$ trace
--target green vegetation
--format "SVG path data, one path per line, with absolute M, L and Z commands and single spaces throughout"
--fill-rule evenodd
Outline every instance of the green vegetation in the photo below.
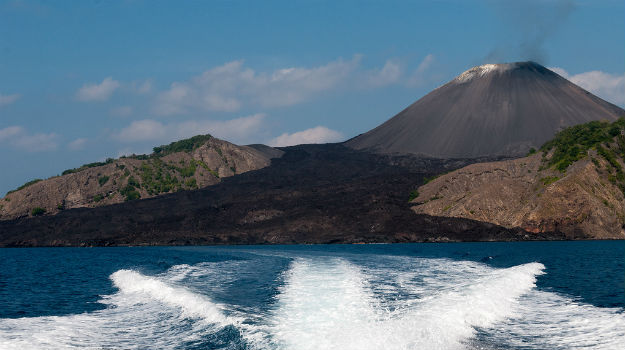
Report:
M 101 187 L 108 182 L 108 181 L 110 177 L 108 176 L 102 176 L 98 178 L 98 182 L 100 186 Z
M 621 118 L 612 123 L 599 121 L 595 121 L 571 127 L 559 132 L 554 139 L 546 143 L 541 148 L 544 157 L 548 152 L 553 151 L 553 154 L 550 160 L 545 159 L 546 166 L 551 167 L 563 172 L 574 162 L 587 156 L 589 149 L 595 149 L 598 155 L 607 161 L 608 180 L 619 187 L 625 195 L 625 172 L 618 158 L 625 159 L 625 118 Z M 600 164 L 596 158 L 590 158 L 598 169 Z
M 596 148 L 602 144 L 613 142 L 614 138 L 620 139 L 623 137 L 618 137 L 625 128 L 625 119 L 621 118 L 613 123 L 598 121 L 594 121 L 565 129 L 558 133 L 554 138 L 543 145 L 540 150 L 543 151 L 543 155 L 553 150 L 553 155 L 547 162 L 547 166 L 552 166 L 563 173 L 568 166 L 586 156 L 588 151 L 592 148 Z
M 159 158 L 152 158 L 144 163 L 138 170 L 139 175 L 141 179 L 141 184 L 129 182 L 134 187 L 140 187 L 144 189 L 151 195 L 156 195 L 184 189 L 195 189 L 199 187 L 197 180 L 193 177 L 196 173 L 199 166 L 205 169 L 215 176 L 219 177 L 217 173 L 211 169 L 202 161 L 192 159 L 187 163 L 183 160 L 179 161 L 180 166 L 164 162 Z
M 602 167 L 601 166 L 599 162 L 596 158 L 592 157 L 591 160 L 596 167 L 598 168 Z
M 134 186 L 133 186 L 129 184 L 120 190 L 120 194 L 125 197 L 125 200 L 128 201 L 139 199 L 141 197 L 140 193 L 136 190 Z
M 183 178 L 192 177 L 195 173 L 197 168 L 197 164 L 195 160 L 192 159 L 189 164 L 188 166 L 184 167 L 176 168 L 176 169 L 180 174 Z
M 102 166 L 113 163 L 115 159 L 109 158 L 107 158 L 105 162 L 97 162 L 85 164 L 78 168 L 68 169 L 62 172 L 62 175 L 65 175 L 74 173 L 82 171 L 90 168 Z
M 414 190 L 410 192 L 408 201 L 410 202 L 415 199 L 419 197 L 419 193 L 418 190 Z
M 46 209 L 40 207 L 36 207 L 31 210 L 31 215 L 34 216 L 40 216 L 46 213 Z
M 140 194 L 138 191 L 134 190 L 135 191 L 130 191 L 125 194 L 125 199 L 126 201 L 130 201 L 138 199 L 142 196 Z
M 440 176 L 441 175 L 436 175 L 429 177 L 425 177 L 424 180 L 424 184 L 426 184 L 434 180 Z
M 140 188 L 141 186 L 139 182 L 132 176 L 128 178 L 128 184 L 129 186 L 138 187 Z
M 548 176 L 546 177 L 540 179 L 540 181 L 544 184 L 542 185 L 547 186 L 559 180 L 559 177 L 557 176 Z
M 604 147 L 600 145 L 596 145 L 597 153 L 607 160 L 611 167 L 622 171 L 622 168 L 620 164 L 616 159 L 616 155 L 615 154 L 612 150 L 604 148 Z
M 203 161 L 192 159 L 188 162 L 183 159 L 179 161 L 179 165 L 164 162 L 160 157 L 177 152 L 191 152 L 204 144 L 213 137 L 209 135 L 199 135 L 190 138 L 154 148 L 154 153 L 150 155 L 133 155 L 129 158 L 144 160 L 139 168 L 135 166 L 116 163 L 114 159 L 110 158 L 103 162 L 88 163 L 76 168 L 63 171 L 62 175 L 76 173 L 87 169 L 115 163 L 115 168 L 123 171 L 122 175 L 117 174 L 111 175 L 98 175 L 97 180 L 100 188 L 110 181 L 116 186 L 122 186 L 125 181 L 126 185 L 118 191 L 127 201 L 141 198 L 140 188 L 146 191 L 151 195 L 156 195 L 186 189 L 195 189 L 199 187 L 198 181 L 194 176 L 200 166 L 217 178 L 219 178 L 217 171 L 212 169 Z M 8 193 L 15 192 L 42 180 L 35 179 Z M 107 195 L 98 194 L 93 197 L 93 202 L 98 202 L 104 199 Z M 216 149 L 223 159 L 227 162 L 220 149 Z M 236 168 L 232 165 L 231 170 L 236 173 Z M 61 210 L 61 203 L 57 208 Z M 9 197 L 4 200 L 10 201 Z
M 17 189 L 13 190 L 7 192 L 6 195 L 8 195 L 11 193 L 21 190 L 38 182 L 42 181 L 42 179 L 34 179 L 18 187 Z
M 211 174 L 217 178 L 219 178 L 220 177 L 218 173 L 214 170 L 210 169 L 206 163 L 200 160 L 195 162 L 198 164 L 206 170 L 210 172 Z
M 529 149 L 527 156 L 529 156 L 534 154 L 538 151 L 536 149 L 532 147 L 532 148 Z
M 185 181 L 185 185 L 190 188 L 194 189 L 198 187 L 197 183 L 195 178 L 191 178 Z
M 143 154 L 139 155 L 133 154 L 127 158 L 131 158 L 139 160 L 147 160 L 151 158 L 153 156 L 151 155 L 147 155 Z
M 64 210 L 65 208 L 63 203 L 61 203 L 57 205 L 57 209 L 60 210 Z
M 157 157 L 161 157 L 172 153 L 181 152 L 190 152 L 194 150 L 202 145 L 212 138 L 212 136 L 207 134 L 208 135 L 199 135 L 186 139 L 175 142 L 173 142 L 168 145 L 164 145 L 157 147 L 153 148 L 154 155 Z

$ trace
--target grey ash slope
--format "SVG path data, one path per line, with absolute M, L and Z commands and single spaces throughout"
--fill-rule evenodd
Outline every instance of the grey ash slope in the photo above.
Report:
M 507 64 L 492 64 L 474 67 L 443 86 L 433 91 L 378 127 L 347 141 L 346 145 L 352 148 L 369 150 L 385 154 L 418 154 L 441 158 L 466 158 L 486 156 L 524 156 L 531 147 L 538 148 L 563 128 L 595 120 L 605 120 L 612 121 L 625 114 L 624 110 L 588 92 L 541 65 L 531 62 L 520 62 Z

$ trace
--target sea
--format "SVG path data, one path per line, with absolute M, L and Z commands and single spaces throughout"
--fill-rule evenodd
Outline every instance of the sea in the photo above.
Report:
M 501 242 L 479 243 L 182 247 L 42 248 L 0 249 L 0 349 L 282 349 L 286 350 L 329 349 L 625 349 L 625 241 L 575 241 L 571 242 Z

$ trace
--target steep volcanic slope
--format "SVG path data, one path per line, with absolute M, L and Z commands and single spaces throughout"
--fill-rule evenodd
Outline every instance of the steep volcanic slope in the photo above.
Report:
M 624 110 L 593 95 L 541 65 L 531 62 L 506 64 L 489 64 L 472 68 L 443 86 L 433 91 L 378 127 L 346 142 L 348 146 L 357 149 L 369 149 L 380 153 L 419 154 L 442 158 L 462 158 L 499 155 L 512 156 L 525 155 L 531 147 L 538 148 L 563 128 L 595 120 L 605 120 L 612 121 L 625 114 Z
M 155 153 L 148 156 L 134 156 L 117 159 L 110 159 L 105 162 L 88 164 L 79 168 L 66 170 L 63 175 L 36 182 L 27 183 L 23 188 L 10 192 L 0 200 L 0 221 L 20 217 L 55 214 L 61 211 L 74 208 L 103 206 L 141 198 L 148 198 L 174 191 L 201 188 L 218 183 L 223 178 L 268 166 L 272 157 L 279 156 L 282 151 L 265 146 L 257 145 L 253 147 L 240 146 L 206 135 L 202 135 L 155 148 Z
M 625 239 L 625 120 L 621 119 L 613 124 L 594 122 L 565 130 L 542 148 L 540 153 L 527 157 L 508 161 L 474 164 L 437 178 L 418 189 L 419 196 L 413 200 L 415 213 L 466 218 L 488 222 L 510 228 L 518 227 L 531 232 L 558 231 L 565 233 L 570 238 Z

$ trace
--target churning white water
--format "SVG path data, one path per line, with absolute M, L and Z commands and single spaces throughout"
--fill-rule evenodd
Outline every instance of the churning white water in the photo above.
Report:
M 120 270 L 109 276 L 117 292 L 102 297 L 103 310 L 73 315 L 0 319 L 0 349 L 177 349 L 196 348 L 305 350 L 312 349 L 377 349 L 621 349 L 625 341 L 625 317 L 621 309 L 600 308 L 574 301 L 568 297 L 536 289 L 536 278 L 545 272 L 542 264 L 530 263 L 499 270 L 477 262 L 416 258 L 380 258 L 379 262 L 363 264 L 338 257 L 300 257 L 294 259 L 283 273 L 275 278 L 275 295 L 268 304 L 257 308 L 238 305 L 215 301 L 212 295 L 226 281 L 235 284 L 239 262 L 230 264 L 205 263 L 194 265 L 177 265 L 162 274 L 149 276 L 133 270 Z
M 384 300 L 373 293 L 366 276 L 355 266 L 341 260 L 335 260 L 319 264 L 309 261 L 294 261 L 277 303 L 277 308 L 272 320 L 274 326 L 272 331 L 282 349 L 461 349 L 475 333 L 475 327 L 489 327 L 513 314 L 518 298 L 532 289 L 535 284 L 535 276 L 543 270 L 542 264 L 527 264 L 508 269 L 484 271 L 479 274 L 465 276 L 465 283 L 446 285 L 432 289 L 426 297 L 413 300 Z

